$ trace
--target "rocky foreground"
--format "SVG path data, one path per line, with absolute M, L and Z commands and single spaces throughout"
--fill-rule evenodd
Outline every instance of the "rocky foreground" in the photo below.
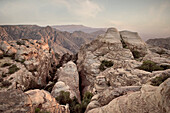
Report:
M 1 41 L 0 48 L 0 112 L 11 113 L 25 112 L 32 113 L 36 112 L 39 113 L 43 112 L 60 113 L 80 113 L 84 112 L 89 113 L 145 113 L 143 112 L 152 113 L 168 113 L 170 109 L 170 51 L 159 47 L 152 47 L 143 42 L 137 32 L 123 31 L 119 32 L 116 28 L 109 28 L 105 34 L 101 35 L 95 40 L 83 46 L 80 50 L 77 55 L 73 56 L 68 54 L 63 55 L 60 59 L 56 59 L 53 51 L 49 48 L 48 44 L 40 40 L 38 41 L 29 39 L 29 40 L 22 39 L 15 41 Z M 70 104 L 70 101 L 62 103 L 65 97 L 61 98 L 61 91 L 69 92 L 69 98 L 74 100 L 75 104 Z M 88 91 L 90 96 L 94 95 L 90 101 L 85 97 Z M 63 92 L 62 94 L 68 94 Z

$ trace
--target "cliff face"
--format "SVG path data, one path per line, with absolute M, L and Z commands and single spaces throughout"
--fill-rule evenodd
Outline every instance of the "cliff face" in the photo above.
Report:
M 166 38 L 162 38 L 152 39 L 147 40 L 146 43 L 153 46 L 156 46 L 164 48 L 170 50 L 170 37 Z
M 85 33 L 80 31 L 76 31 L 72 33 L 64 32 L 62 32 L 50 27 L 50 26 L 45 27 L 41 27 L 34 25 L 6 25 L 4 26 L 0 26 L 0 39 L 3 40 L 10 41 L 8 40 L 26 39 L 41 40 L 45 40 L 43 41 L 48 42 L 49 45 L 54 51 L 55 52 L 59 54 L 68 53 L 77 53 L 81 45 L 86 43 L 94 39 L 95 37 L 95 35 Z
M 2 54 L 1 55 L 0 64 L 1 68 L 0 69 L 1 81 L 1 85 L 0 90 L 18 89 L 25 91 L 26 90 L 34 88 L 40 88 L 45 86 L 50 78 L 49 72 L 51 68 L 52 55 L 52 51 L 49 48 L 48 44 L 42 41 L 31 40 L 23 40 L 21 39 L 17 41 L 8 41 L 10 42 L 2 41 L 0 43 L 0 50 Z

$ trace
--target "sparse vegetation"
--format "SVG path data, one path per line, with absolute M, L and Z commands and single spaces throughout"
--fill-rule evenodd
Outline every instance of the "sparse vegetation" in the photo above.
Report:
M 170 75 L 163 75 L 158 77 L 157 77 L 152 80 L 151 81 L 151 85 L 156 86 L 158 86 L 162 83 L 167 79 L 170 77 Z
M 2 67 L 6 67 L 11 65 L 11 63 L 4 63 L 4 64 L 0 66 Z
M 138 51 L 134 50 L 132 51 L 131 51 L 135 59 L 137 59 L 141 57 L 141 53 Z
M 15 54 L 10 55 L 6 54 L 4 54 L 4 57 L 12 57 L 10 58 L 15 59 Z
M 113 66 L 113 62 L 111 61 L 103 60 L 100 65 L 99 68 L 101 71 L 104 71 L 105 69 Z
M 18 71 L 19 69 L 15 64 L 10 67 L 9 68 L 9 72 L 7 73 L 12 74 Z
M 2 73 L 2 77 L 6 77 L 7 75 L 8 74 Z
M 3 55 L 0 55 L 0 59 L 3 59 Z
M 86 92 L 84 95 L 81 105 L 82 112 L 84 113 L 88 104 L 90 103 L 91 99 L 93 96 L 93 94 L 89 92 Z
M 70 93 L 69 92 L 61 91 L 59 96 L 57 97 L 56 98 L 56 99 L 59 103 L 64 105 L 69 104 L 70 113 L 84 113 L 88 104 L 89 104 L 93 95 L 92 93 L 88 92 L 85 93 L 81 104 L 79 103 L 76 97 L 75 96 L 72 100 L 70 97 Z
M 51 113 L 47 111 L 43 111 L 39 108 L 35 108 L 35 113 Z
M 151 72 L 154 71 L 164 70 L 165 69 L 161 67 L 154 62 L 149 60 L 145 61 L 144 61 L 142 65 L 137 68 L 139 69 Z
M 25 61 L 25 59 L 19 60 L 17 59 L 14 61 L 24 63 Z
M 16 45 L 25 45 L 19 41 L 15 42 L 18 44 Z

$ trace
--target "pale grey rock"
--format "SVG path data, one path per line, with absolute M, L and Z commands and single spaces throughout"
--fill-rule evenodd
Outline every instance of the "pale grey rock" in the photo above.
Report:
M 141 70 L 137 69 L 133 69 L 127 70 L 123 68 L 114 69 L 114 67 L 111 68 L 107 69 L 99 74 L 96 78 L 94 84 L 94 93 L 104 92 L 102 91 L 109 87 L 110 87 L 110 86 L 115 88 L 125 86 L 141 86 L 141 85 L 146 83 L 150 78 L 151 77 L 155 76 L 150 74 L 152 73 Z
M 146 44 L 140 37 L 137 32 L 123 31 L 120 32 L 120 33 L 122 40 L 122 41 L 125 45 L 125 46 L 131 50 L 133 53 L 133 51 L 137 51 L 140 52 L 140 56 L 143 56 L 148 53 L 146 52 L 148 51 L 146 45 Z
M 117 29 L 115 28 L 109 28 L 104 35 L 104 37 L 102 37 L 99 39 L 101 42 L 112 43 L 117 43 L 121 44 L 121 43 L 120 39 L 121 41 L 120 35 Z
M 88 105 L 86 111 L 87 112 L 92 109 L 96 108 L 101 107 L 108 104 L 108 103 L 114 99 L 119 97 L 123 95 L 125 95 L 131 92 L 135 92 L 140 90 L 141 88 L 141 86 L 125 86 L 127 87 L 113 88 L 107 88 L 101 92 L 93 96 L 90 103 Z
M 81 86 L 82 87 L 84 88 L 83 92 L 87 91 L 85 90 L 92 91 L 93 91 L 94 83 L 95 80 L 98 75 L 101 71 L 99 68 L 101 61 L 106 60 L 111 61 L 114 63 L 113 67 L 116 68 L 124 67 L 128 68 L 135 67 L 140 65 L 141 64 L 136 61 L 133 61 L 134 58 L 130 50 L 128 49 L 123 48 L 122 45 L 120 35 L 118 31 L 114 28 L 109 28 L 105 34 L 100 36 L 95 40 L 88 44 L 87 44 L 81 48 L 78 54 L 78 58 L 77 62 L 78 70 L 80 73 L 80 75 L 83 80 Z
M 52 90 L 51 95 L 55 97 L 59 96 L 60 92 L 61 91 L 65 91 L 70 92 L 70 87 L 63 82 L 62 81 L 58 81 L 54 86 Z M 73 96 L 71 92 L 71 97 L 74 97 L 74 94 Z
M 71 61 L 69 61 L 69 62 L 65 64 L 61 67 L 58 69 L 57 73 L 58 77 L 58 81 L 53 88 L 51 94 L 55 97 L 59 95 L 59 92 L 63 90 L 64 91 L 69 91 L 70 93 L 70 97 L 73 98 L 74 96 L 80 101 L 79 83 L 79 75 L 77 69 L 77 67 L 75 63 Z
M 158 87 L 156 87 L 148 85 L 143 85 L 140 91 L 129 93 L 125 95 L 118 98 L 113 99 L 110 103 L 102 107 L 95 108 L 91 110 L 90 110 L 86 113 L 142 113 L 146 112 L 151 113 L 169 113 L 170 109 L 170 100 L 169 102 L 170 96 L 170 92 L 169 94 L 170 86 L 170 78 L 168 79 Z
M 158 54 L 151 52 L 148 53 L 148 55 L 147 53 L 143 59 L 144 60 L 149 60 L 155 62 L 159 64 L 166 63 L 170 64 L 170 56 L 169 55 L 164 57 Z

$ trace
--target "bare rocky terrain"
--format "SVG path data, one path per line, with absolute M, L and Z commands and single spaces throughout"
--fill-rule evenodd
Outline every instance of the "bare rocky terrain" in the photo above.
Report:
M 28 39 L 25 34 L 18 39 L 12 39 L 12 34 L 17 33 L 18 35 L 16 28 L 10 27 L 14 30 L 9 30 L 8 32 L 1 35 L 0 48 L 0 112 L 8 113 L 12 112 L 17 113 L 19 112 L 24 113 L 39 113 L 43 112 L 58 113 L 136 113 L 169 113 L 170 109 L 170 51 L 159 47 L 155 47 L 147 45 L 136 32 L 126 31 L 119 31 L 115 28 L 109 28 L 105 33 L 98 36 L 97 38 L 81 47 L 77 54 L 77 55 L 64 54 L 61 58 L 56 57 L 55 54 L 54 49 L 50 49 L 49 44 L 50 39 L 55 37 L 50 32 L 62 34 L 65 33 L 62 37 L 71 33 L 57 31 L 49 27 L 42 28 L 45 32 L 35 31 L 35 35 L 39 34 L 41 38 L 36 40 L 35 37 Z M 1 30 L 8 30 L 4 27 L 1 27 Z M 75 38 L 78 33 L 72 33 Z M 48 41 L 42 39 L 43 35 L 47 39 Z M 28 29 L 23 32 L 29 32 L 33 35 Z M 10 32 L 9 31 L 13 31 L 10 36 L 8 36 Z M 22 25 L 20 29 L 25 29 Z M 31 26 L 33 30 L 35 26 Z
M 162 38 L 150 39 L 146 41 L 146 43 L 153 46 L 160 47 L 170 50 L 170 37 L 166 38 Z
M 75 31 L 71 33 L 64 31 L 63 32 L 49 26 L 45 27 L 41 27 L 36 25 L 1 25 L 0 28 L 0 39 L 3 40 L 7 41 L 10 40 L 25 39 L 42 40 L 48 43 L 50 47 L 51 48 L 52 48 L 55 53 L 62 54 L 66 53 L 75 54 L 83 44 L 87 43 L 96 38 L 99 34 L 104 33 L 99 31 L 90 34 L 80 31 Z

